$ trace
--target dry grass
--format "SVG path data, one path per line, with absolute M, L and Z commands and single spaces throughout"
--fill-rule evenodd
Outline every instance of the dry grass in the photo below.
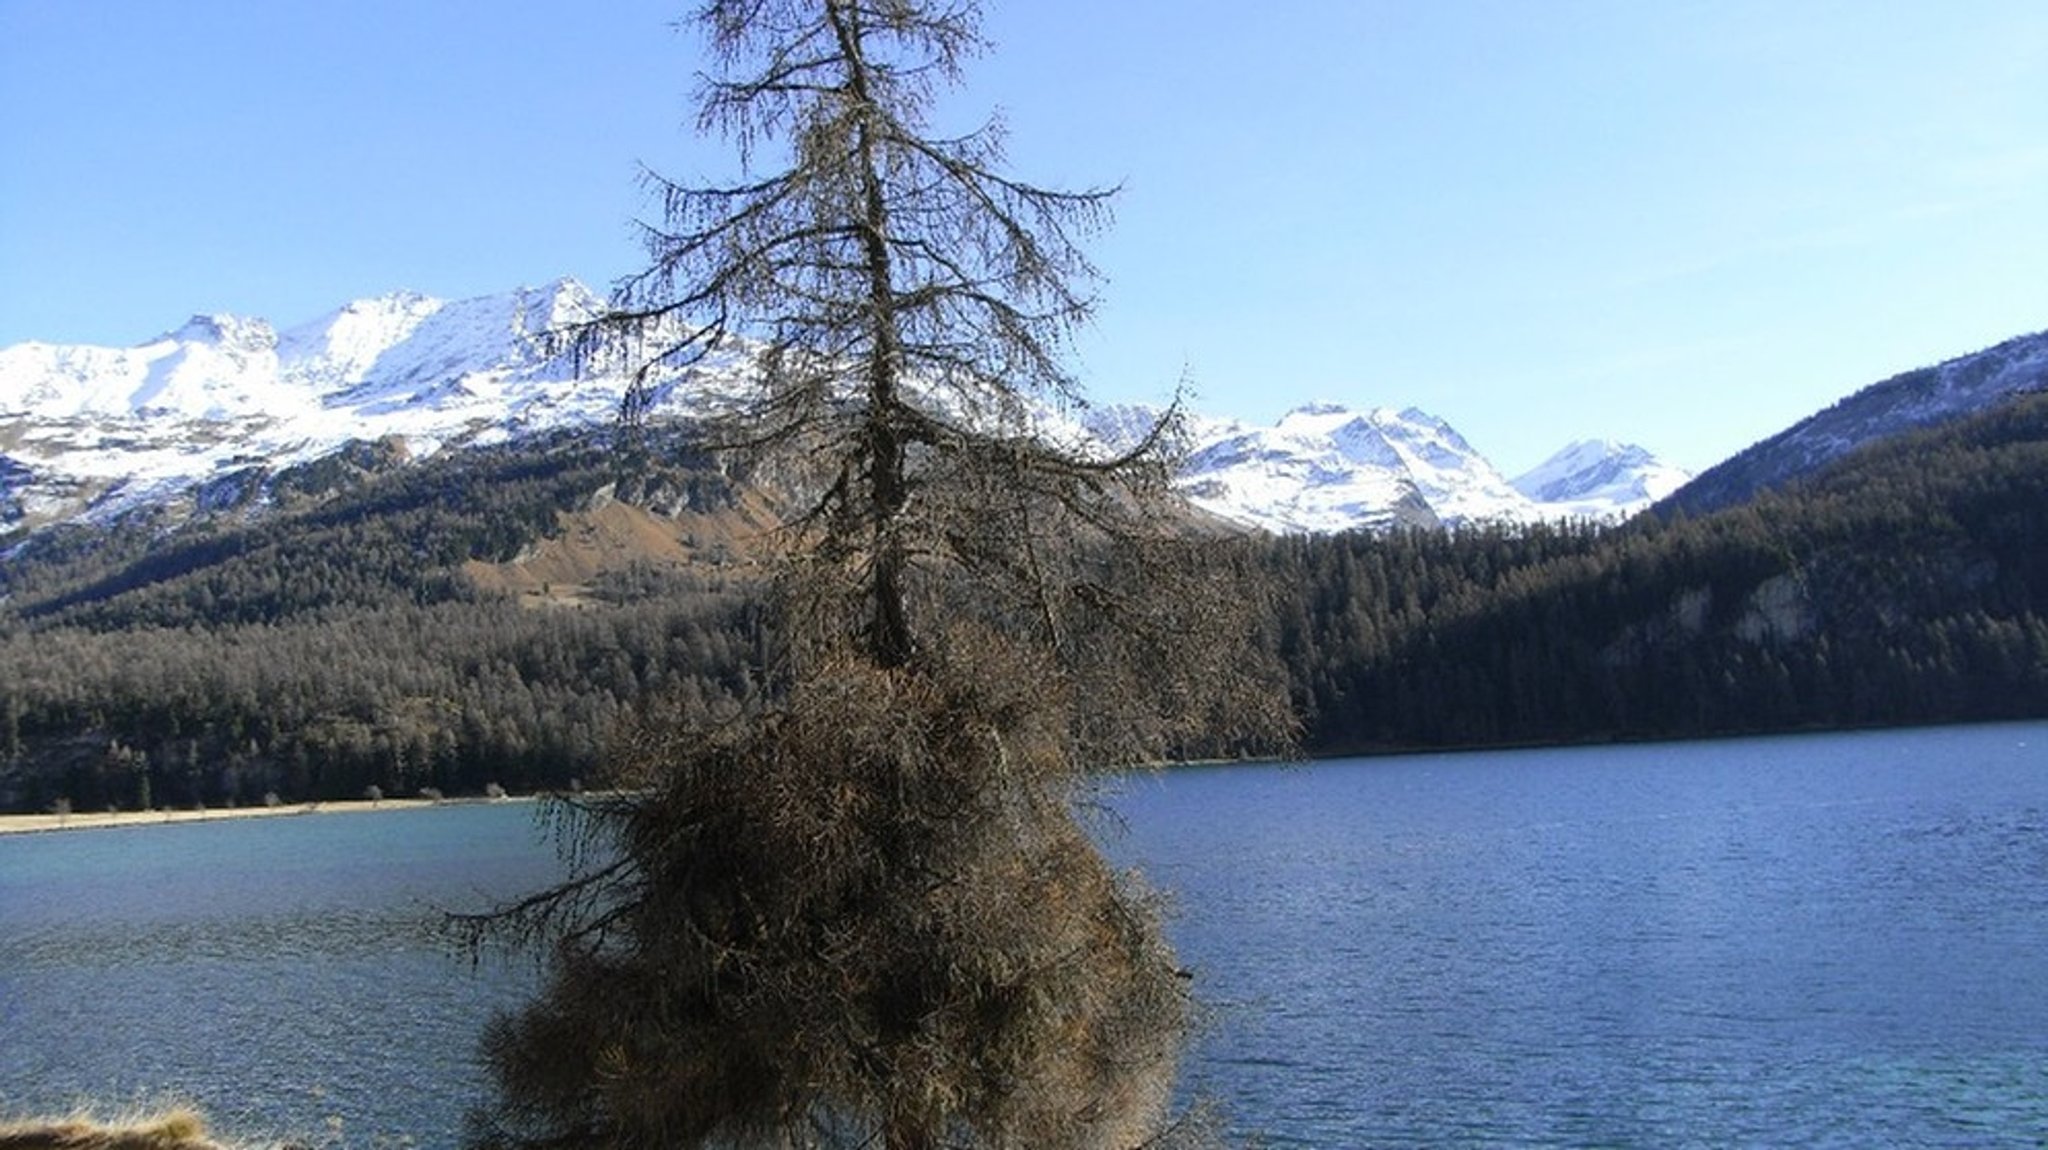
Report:
M 745 563 L 759 558 L 778 520 L 758 493 L 747 493 L 733 509 L 711 512 L 685 512 L 669 517 L 622 503 L 611 503 L 595 510 L 558 513 L 556 532 L 515 560 L 494 564 L 472 559 L 462 567 L 472 584 L 482 591 L 513 594 L 526 606 L 574 607 L 586 604 L 585 591 L 600 575 L 639 562 L 670 570 L 702 570 L 730 563 Z
M 31 1120 L 0 1123 L 0 1150 L 228 1150 L 224 1145 L 209 1138 L 205 1121 L 197 1112 L 185 1107 L 175 1107 L 151 1116 L 130 1116 L 106 1122 L 84 1112 L 53 1120 Z

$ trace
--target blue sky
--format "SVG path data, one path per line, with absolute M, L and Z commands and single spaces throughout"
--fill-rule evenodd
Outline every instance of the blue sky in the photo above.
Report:
M 1876 379 L 2048 326 L 2048 7 L 2037 0 L 1266 0 L 986 0 L 993 54 L 975 62 L 941 118 L 962 127 L 1000 105 L 1010 125 L 1012 170 L 1041 184 L 1122 184 L 1117 226 L 1092 249 L 1109 280 L 1079 366 L 1098 400 L 1158 399 L 1186 372 L 1205 410 L 1265 421 L 1309 400 L 1419 407 L 1447 419 L 1511 475 L 1577 436 L 1624 438 L 1699 469 Z M 534 3 L 529 0 L 0 0 L 0 341 L 139 343 L 199 311 L 231 311 L 296 324 L 353 298 L 406 288 L 455 299 L 573 275 L 600 288 L 635 266 L 636 163 L 680 177 L 729 175 L 728 149 L 688 132 L 698 41 L 669 27 L 688 7 L 679 0 Z

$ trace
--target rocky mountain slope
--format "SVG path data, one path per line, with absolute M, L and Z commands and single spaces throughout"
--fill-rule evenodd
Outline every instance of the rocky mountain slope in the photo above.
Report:
M 2009 340 L 1995 346 L 1875 383 L 1700 474 L 1659 507 L 1696 516 L 1743 503 L 1759 492 L 1810 476 L 1827 464 L 1863 446 L 1908 432 L 1942 425 L 1987 410 L 2018 394 L 2048 390 L 2048 331 Z
M 574 280 L 452 303 L 404 292 L 356 302 L 283 331 L 263 319 L 207 315 L 132 348 L 26 344 L 0 349 L 0 539 L 70 520 L 107 521 L 145 506 L 186 513 L 261 501 L 277 475 L 357 445 L 376 443 L 383 454 L 415 458 L 613 420 L 625 381 L 601 365 L 584 372 L 540 337 L 596 312 L 602 301 Z M 1300 408 L 1265 428 L 1227 419 L 1195 417 L 1182 486 L 1193 503 L 1228 520 L 1277 532 L 1330 532 L 1355 528 L 1626 516 L 1673 489 L 1681 476 L 1638 447 L 1574 445 L 1512 484 L 1443 421 L 1420 411 L 1323 405 Z M 1045 421 L 1113 450 L 1157 415 L 1141 407 L 1104 407 L 1071 416 L 1047 412 Z M 743 380 L 744 361 L 735 354 L 664 390 L 655 418 L 688 418 L 705 399 Z

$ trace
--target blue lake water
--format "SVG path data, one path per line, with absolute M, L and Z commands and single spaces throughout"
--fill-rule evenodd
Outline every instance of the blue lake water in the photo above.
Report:
M 1238 1129 L 1270 1146 L 2048 1146 L 2048 723 L 1903 732 L 1185 770 L 1126 781 L 1109 798 L 1123 828 L 1103 831 L 1109 850 L 1175 895 L 1174 934 L 1210 1012 L 1186 1080 L 1224 1105 Z M 223 1127 L 350 1146 L 454 1146 L 464 1109 L 486 1093 L 471 1053 L 482 1021 L 530 992 L 534 971 L 520 959 L 468 964 L 436 935 L 439 907 L 469 907 L 544 882 L 556 865 L 529 807 L 503 805 L 0 837 L 0 1110 L 47 1109 L 168 1092 L 201 1103 Z

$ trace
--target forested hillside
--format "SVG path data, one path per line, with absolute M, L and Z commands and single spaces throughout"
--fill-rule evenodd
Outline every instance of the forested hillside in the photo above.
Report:
M 373 784 L 390 794 L 564 785 L 597 769 L 612 722 L 647 701 L 702 714 L 748 696 L 771 641 L 750 606 L 746 539 L 772 516 L 749 514 L 747 490 L 675 439 L 628 451 L 601 435 L 580 435 L 388 468 L 368 449 L 319 473 L 278 476 L 275 512 L 231 508 L 180 527 L 145 522 L 40 535 L 0 565 L 0 809 L 40 809 L 63 797 L 79 809 L 354 796 Z M 1867 447 L 1803 484 L 1709 516 L 1625 524 L 1286 538 L 1265 543 L 1277 608 L 1267 636 L 1291 666 L 1311 752 L 1663 737 L 2048 715 L 2048 396 L 2026 396 L 1964 423 Z
M 1844 459 L 1809 482 L 1700 519 L 1644 517 L 1606 533 L 1584 527 L 1291 540 L 1279 546 L 1274 577 L 1301 592 L 1278 625 L 1277 640 L 1297 677 L 1311 745 L 1326 750 L 1678 737 L 1812 728 L 1994 719 L 2048 714 L 2048 397 L 2031 395 L 1949 428 L 1886 440 Z
M 563 785 L 593 769 L 614 719 L 644 697 L 696 712 L 746 695 L 760 632 L 734 579 L 746 576 L 721 527 L 746 518 L 740 495 L 720 474 L 673 441 L 627 452 L 602 436 L 582 435 L 460 454 L 402 470 L 320 463 L 321 473 L 280 476 L 280 509 L 269 515 L 222 514 L 175 529 L 149 521 L 39 535 L 0 569 L 0 806 L 35 810 L 62 796 L 78 807 L 257 803 L 270 791 L 290 799 L 354 797 L 373 784 L 389 794 Z M 586 567 L 586 583 L 518 588 L 523 568 L 565 569 L 548 551 L 569 546 L 609 507 L 666 529 L 673 558 L 660 565 L 629 553 Z

